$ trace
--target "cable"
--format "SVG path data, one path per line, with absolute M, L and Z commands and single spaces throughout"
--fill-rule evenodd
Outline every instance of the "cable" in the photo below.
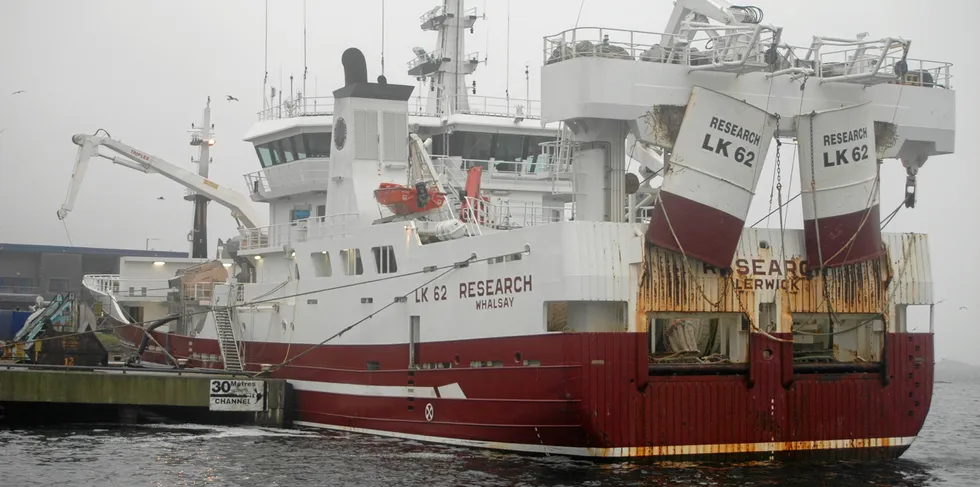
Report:
M 576 19 L 575 26 L 573 27 L 577 28 L 579 24 L 580 19 L 584 6 L 585 0 L 581 0 L 580 6 Z
M 74 246 L 66 223 L 65 220 L 61 220 L 70 246 Z
M 899 211 L 905 207 L 903 200 L 896 208 L 884 218 L 880 228 L 883 230 L 897 215 Z
M 782 208 L 786 206 L 791 202 L 802 195 L 802 192 L 800 192 L 775 209 L 774 208 L 771 212 L 764 216 L 749 227 L 754 227 L 760 223 L 765 220 L 774 213 Z
M 337 286 L 322 288 L 270 298 L 256 299 L 246 302 L 233 305 L 235 307 L 245 307 L 268 302 L 276 301 L 313 294 L 326 292 L 407 277 L 416 275 L 461 267 L 475 259 L 471 257 L 461 263 L 456 263 L 440 266 L 427 267 L 420 270 L 402 274 L 396 274 L 374 279 L 345 284 Z M 157 320 L 144 320 L 125 323 L 110 327 L 111 330 L 132 325 L 138 326 L 152 323 Z M 65 338 L 65 337 L 82 335 L 90 332 L 76 332 L 55 337 L 32 340 L 34 342 Z M 186 317 L 210 313 L 211 309 L 183 313 L 180 317 Z M 510 252 L 490 257 L 487 259 L 493 259 L 522 252 Z M 6 342 L 10 345 L 21 343 L 27 343 L 26 341 L 16 342 Z
M 270 373 L 283 367 L 314 350 L 341 336 L 355 327 L 379 314 L 398 302 L 398 299 L 394 299 L 383 307 L 369 314 L 357 321 L 313 346 L 273 367 L 255 374 L 254 376 Z M 406 298 L 422 288 L 443 277 L 451 272 L 468 264 L 475 259 L 475 255 L 454 265 L 431 279 L 400 296 L 402 298 Z

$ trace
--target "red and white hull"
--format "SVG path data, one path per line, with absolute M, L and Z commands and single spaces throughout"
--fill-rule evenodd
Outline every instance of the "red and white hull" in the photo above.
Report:
M 793 369 L 790 346 L 754 333 L 750 343 L 750 361 L 742 367 L 704 367 L 695 375 L 662 375 L 648 366 L 646 333 L 577 333 L 420 344 L 420 362 L 445 368 L 408 370 L 408 345 L 322 346 L 271 374 L 290 381 L 295 391 L 295 422 L 302 425 L 467 446 L 525 452 L 595 457 L 643 457 L 732 459 L 747 458 L 879 458 L 900 456 L 918 434 L 929 409 L 933 380 L 933 335 L 897 333 L 887 335 L 886 356 L 879 367 L 833 372 Z M 261 363 L 279 363 L 306 350 L 309 346 L 268 343 L 246 343 L 249 370 L 258 370 Z M 193 354 L 220 354 L 217 341 L 162 335 L 156 337 L 174 356 L 191 358 Z M 120 333 L 134 343 L 141 331 L 131 326 Z M 145 360 L 164 361 L 158 350 L 145 353 Z M 213 365 L 191 359 L 199 366 Z

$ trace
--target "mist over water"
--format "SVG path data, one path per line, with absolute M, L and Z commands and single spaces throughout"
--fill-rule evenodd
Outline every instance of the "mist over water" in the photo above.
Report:
M 361 435 L 304 430 L 281 430 L 245 427 L 213 427 L 197 425 L 93 426 L 0 430 L 0 475 L 4 485 L 73 486 L 306 486 L 528 486 L 766 486 L 823 487 L 840 485 L 855 486 L 976 486 L 980 470 L 980 382 L 937 383 L 931 411 L 921 436 L 901 459 L 895 461 L 813 464 L 747 463 L 733 466 L 658 462 L 599 463 L 562 457 L 531 457 Z

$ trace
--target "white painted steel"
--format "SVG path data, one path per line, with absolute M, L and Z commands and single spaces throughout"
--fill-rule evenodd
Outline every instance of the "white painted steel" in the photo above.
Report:
M 888 292 L 894 303 L 912 305 L 923 305 L 935 303 L 928 236 L 924 234 L 911 233 L 899 234 L 883 233 L 882 237 L 887 249 L 892 268 L 893 278 L 889 285 Z
M 776 118 L 771 114 L 724 94 L 700 87 L 695 87 L 682 122 L 664 178 L 661 191 L 674 194 L 726 213 L 744 222 L 776 127 Z M 665 142 L 648 132 L 643 138 L 659 145 Z
M 829 109 L 870 100 L 873 120 L 892 121 L 897 125 L 898 142 L 884 157 L 913 159 L 921 155 L 929 156 L 952 153 L 954 149 L 955 127 L 955 91 L 947 89 L 911 85 L 885 84 L 866 86 L 861 84 L 808 82 L 801 93 L 801 79 L 792 80 L 790 76 L 770 77 L 763 71 L 735 75 L 703 72 L 690 72 L 690 66 L 601 57 L 579 57 L 542 66 L 542 119 L 546 122 L 584 118 L 601 118 L 621 120 L 635 120 L 647 113 L 654 105 L 685 106 L 695 85 L 736 96 L 750 104 L 776 114 L 787 122 L 800 113 Z
M 866 103 L 840 108 L 821 111 L 797 117 L 798 135 L 798 156 L 802 195 L 803 219 L 810 220 L 852 214 L 865 211 L 879 202 L 879 192 L 875 183 L 877 176 L 877 148 L 875 139 L 874 122 L 871 116 L 871 104 Z

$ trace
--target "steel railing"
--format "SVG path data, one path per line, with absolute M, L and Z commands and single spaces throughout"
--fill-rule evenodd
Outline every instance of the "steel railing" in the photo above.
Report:
M 769 50 L 776 43 L 775 28 L 766 26 L 721 26 L 687 22 L 677 35 L 664 33 L 597 27 L 577 27 L 543 38 L 542 60 L 545 65 L 583 57 L 594 57 L 685 65 L 695 69 L 771 70 L 771 62 L 775 62 L 777 74 L 804 74 L 825 80 L 862 83 L 886 82 L 925 87 L 951 88 L 950 63 L 904 57 L 907 41 L 894 38 L 868 40 L 815 37 L 811 47 L 800 47 L 779 43 L 774 51 L 777 56 L 774 60 Z M 903 58 L 907 66 L 904 76 L 899 77 L 895 67 Z
M 241 249 L 246 250 L 290 248 L 293 244 L 310 240 L 350 237 L 351 233 L 360 223 L 359 216 L 355 214 L 340 214 L 321 217 L 310 218 L 258 228 L 241 230 Z
M 487 96 L 468 94 L 442 96 L 441 103 L 435 103 L 436 108 L 430 108 L 432 97 L 414 97 L 409 100 L 409 114 L 416 116 L 431 116 L 436 117 L 462 114 L 531 119 L 540 119 L 541 105 L 539 100 Z M 260 121 L 312 116 L 329 116 L 334 113 L 333 97 L 305 97 L 298 99 L 282 102 L 259 112 L 258 117 Z M 477 52 L 469 56 L 478 56 Z

